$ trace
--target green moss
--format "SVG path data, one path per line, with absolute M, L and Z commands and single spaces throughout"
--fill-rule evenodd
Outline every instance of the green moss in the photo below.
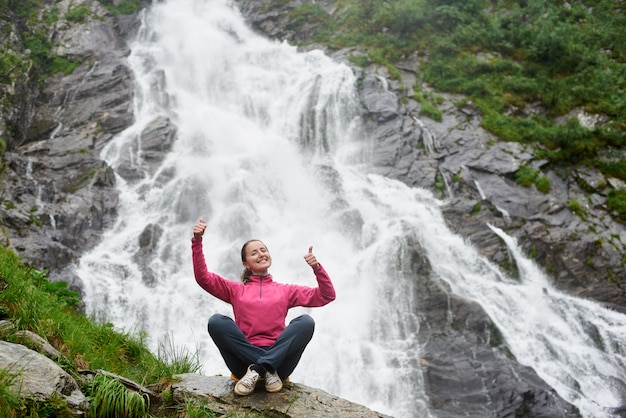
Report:
M 574 199 L 570 199 L 568 202 L 568 209 L 581 218 L 581 219 L 586 220 L 587 218 L 587 211 L 578 200 Z
M 371 62 L 368 56 L 366 55 L 356 55 L 350 54 L 348 58 L 349 58 L 350 62 L 354 64 L 356 66 L 364 68 L 371 64 Z
M 70 74 L 83 62 L 79 60 L 75 61 L 72 61 L 64 57 L 54 56 L 52 58 L 52 62 L 50 66 L 50 73 L 55 74 L 61 72 L 66 76 Z
M 608 193 L 607 204 L 608 209 L 621 221 L 626 222 L 626 188 L 621 188 L 612 190 Z
M 535 170 L 529 167 L 530 166 L 522 165 L 515 174 L 515 179 L 516 183 L 524 187 L 529 187 L 534 184 L 540 192 L 545 193 L 549 193 L 551 186 L 551 181 L 546 177 L 541 175 L 539 170 Z
M 142 9 L 143 5 L 141 0 L 124 0 L 118 3 L 112 0 L 99 0 L 103 7 L 115 15 L 121 14 L 126 15 L 134 13 Z
M 415 100 L 420 103 L 420 114 L 430 118 L 440 123 L 443 119 L 441 111 L 437 108 L 436 101 L 432 100 L 426 97 L 425 93 L 419 91 L 415 91 L 413 96 Z
M 481 202 L 477 202 L 473 207 L 470 213 L 471 217 L 472 216 L 478 213 L 482 208 Z
M 83 5 L 71 9 L 66 13 L 65 18 L 70 22 L 77 23 L 81 23 L 85 21 L 91 14 L 91 10 L 90 10 L 89 6 Z

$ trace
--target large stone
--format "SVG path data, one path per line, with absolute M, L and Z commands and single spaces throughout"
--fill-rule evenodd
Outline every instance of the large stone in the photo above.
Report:
M 37 401 L 44 402 L 56 397 L 61 397 L 73 408 L 84 410 L 88 408 L 88 400 L 81 392 L 77 383 L 71 376 L 50 359 L 21 345 L 0 340 L 0 369 L 4 369 L 12 377 L 10 387 L 17 395 Z
M 188 400 L 194 401 L 205 406 L 211 410 L 224 415 L 234 414 L 259 413 L 265 417 L 304 418 L 391 418 L 386 415 L 371 410 L 363 406 L 332 395 L 324 391 L 296 383 L 285 382 L 282 391 L 275 393 L 267 393 L 260 383 L 252 394 L 247 396 L 236 396 L 233 390 L 235 382 L 225 376 L 208 376 L 189 373 L 174 376 L 178 381 L 172 385 L 173 397 L 176 403 L 183 404 Z

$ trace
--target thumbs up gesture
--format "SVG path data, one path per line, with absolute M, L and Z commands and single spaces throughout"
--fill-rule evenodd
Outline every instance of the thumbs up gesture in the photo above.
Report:
M 201 218 L 198 223 L 194 226 L 193 233 L 194 239 L 198 240 L 201 239 L 205 231 L 206 227 L 206 225 L 203 219 Z
M 308 265 L 312 267 L 313 268 L 318 268 L 319 264 L 315 256 L 312 251 L 314 246 L 310 246 L 307 254 L 304 255 L 304 258 Z

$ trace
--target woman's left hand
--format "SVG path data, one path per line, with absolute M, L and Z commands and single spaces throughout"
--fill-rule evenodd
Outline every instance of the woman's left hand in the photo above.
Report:
M 310 246 L 309 249 L 308 253 L 304 256 L 304 258 L 308 265 L 312 267 L 313 268 L 317 268 L 319 267 L 319 263 L 316 258 L 312 251 L 314 246 Z

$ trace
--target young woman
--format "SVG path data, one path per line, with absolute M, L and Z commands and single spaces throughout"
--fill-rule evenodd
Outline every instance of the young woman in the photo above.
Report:
M 260 240 L 250 240 L 244 244 L 241 253 L 243 267 L 242 282 L 235 282 L 208 271 L 203 253 L 202 238 L 206 228 L 205 222 L 201 219 L 193 228 L 192 253 L 195 278 L 199 285 L 210 294 L 232 305 L 235 319 L 216 313 L 208 321 L 208 331 L 219 350 L 227 366 L 237 380 L 234 390 L 237 395 L 247 395 L 253 392 L 259 379 L 264 378 L 267 392 L 279 392 L 283 386 L 282 380 L 288 377 L 293 372 L 313 334 L 315 321 L 308 315 L 302 315 L 285 324 L 285 320 L 289 309 L 296 306 L 309 307 L 323 306 L 335 299 L 335 290 L 328 274 L 317 260 L 310 247 L 304 258 L 313 271 L 318 283 L 318 287 L 311 287 L 275 282 L 269 272 L 272 259 L 266 246 Z

